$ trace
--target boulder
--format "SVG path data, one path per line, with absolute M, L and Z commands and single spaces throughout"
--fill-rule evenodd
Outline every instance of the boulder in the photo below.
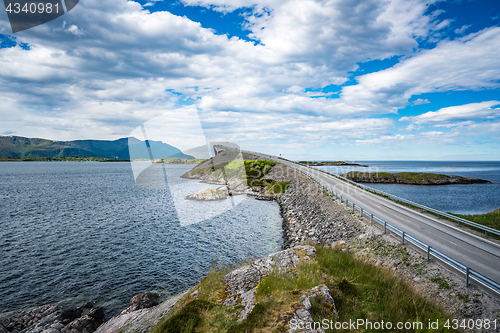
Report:
M 92 308 L 87 314 L 82 316 L 71 322 L 65 327 L 65 331 L 71 333 L 90 332 L 94 332 L 101 324 L 104 321 L 105 317 L 103 308 L 100 307 L 96 308 Z
M 226 297 L 223 304 L 227 306 L 232 306 L 238 304 L 245 306 L 237 314 L 238 321 L 244 320 L 254 307 L 254 300 L 256 289 L 260 281 L 274 270 L 281 271 L 285 271 L 294 268 L 300 263 L 301 259 L 295 250 L 300 253 L 315 255 L 315 249 L 311 246 L 306 245 L 292 248 L 269 255 L 250 264 L 237 269 L 224 276 L 223 279 L 226 283 L 226 289 L 225 291 Z
M 129 303 L 129 305 L 127 309 L 122 312 L 122 314 L 142 309 L 150 308 L 159 304 L 159 301 L 160 295 L 156 293 L 146 292 L 134 296 Z
M 147 333 L 163 318 L 172 310 L 177 303 L 190 290 L 187 290 L 155 306 L 124 313 L 112 318 L 108 321 L 100 326 L 96 331 L 96 333 Z
M 328 309 L 337 315 L 337 313 L 333 299 L 327 286 L 325 285 L 320 285 L 310 289 L 306 293 L 301 296 L 301 307 L 296 310 L 290 322 L 290 326 L 289 333 L 325 333 L 324 329 L 321 327 L 315 326 L 313 319 L 310 313 L 312 306 L 310 300 L 312 297 L 320 304 Z
M 188 200 L 208 201 L 212 201 L 223 200 L 227 198 L 229 194 L 227 186 L 223 186 L 216 189 L 207 189 L 190 195 L 185 198 Z

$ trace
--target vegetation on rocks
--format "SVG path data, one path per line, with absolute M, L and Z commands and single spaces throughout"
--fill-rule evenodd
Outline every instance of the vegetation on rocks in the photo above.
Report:
M 272 194 L 280 194 L 285 192 L 290 183 L 285 181 L 278 182 L 272 179 L 264 178 L 276 164 L 275 162 L 262 159 L 252 159 L 256 157 L 247 154 L 243 154 L 238 151 L 228 149 L 227 152 L 223 152 L 210 159 L 205 161 L 183 175 L 181 178 L 200 179 L 207 182 L 228 185 L 231 191 L 242 192 L 249 187 L 258 192 L 262 192 L 267 191 Z
M 255 307 L 245 320 L 238 322 L 235 315 L 239 309 L 238 305 L 228 307 L 223 304 L 226 295 L 224 282 L 221 278 L 229 271 L 225 269 L 219 270 L 213 269 L 203 281 L 195 288 L 197 292 L 196 299 L 192 296 L 186 296 L 169 316 L 161 321 L 152 331 L 153 333 L 167 332 L 286 332 L 290 327 L 290 320 L 297 309 L 301 307 L 300 297 L 310 288 L 323 284 L 329 288 L 333 297 L 338 314 L 325 304 L 311 299 L 313 320 L 317 322 L 326 319 L 336 322 L 347 322 L 361 318 L 374 322 L 383 320 L 391 323 L 418 321 L 424 323 L 423 329 L 405 330 L 409 332 L 427 332 L 426 323 L 437 320 L 442 324 L 448 319 L 444 311 L 418 294 L 409 283 L 394 274 L 389 268 L 377 267 L 361 260 L 345 250 L 316 246 L 317 259 L 302 261 L 295 269 L 283 272 L 274 271 L 258 284 L 255 295 Z M 446 328 L 440 327 L 436 332 L 444 332 Z
M 392 174 L 387 172 L 369 173 L 352 171 L 341 176 L 343 176 L 348 179 L 356 182 L 373 183 L 396 183 L 401 184 L 424 185 L 437 185 L 460 184 L 490 183 L 489 181 L 475 178 L 450 175 L 427 173 L 405 172 Z

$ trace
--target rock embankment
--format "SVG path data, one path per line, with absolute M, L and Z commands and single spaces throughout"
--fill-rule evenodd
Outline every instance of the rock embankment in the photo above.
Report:
M 73 333 L 83 333 L 94 332 L 99 325 L 104 321 L 105 317 L 103 308 L 99 307 L 94 308 L 92 304 L 88 303 L 86 305 L 75 308 L 62 309 L 54 305 L 46 305 L 27 310 L 12 312 L 0 315 L 0 333 Z
M 276 185 L 286 181 L 287 187 L 284 193 L 274 193 L 269 186 L 251 187 L 247 186 L 247 172 L 253 172 L 244 168 L 234 173 L 232 178 L 224 178 L 223 173 L 217 167 L 211 168 L 210 165 L 227 165 L 232 162 L 231 158 L 237 158 L 236 153 L 229 151 L 227 155 L 222 154 L 216 156 L 217 160 L 204 162 L 182 176 L 183 178 L 200 179 L 205 182 L 218 183 L 228 183 L 227 187 L 231 193 L 244 193 L 256 195 L 259 199 L 274 200 L 279 204 L 283 220 L 282 229 L 283 227 L 284 248 L 290 247 L 308 241 L 315 243 L 331 244 L 338 240 L 347 240 L 364 232 L 364 227 L 357 219 L 347 212 L 339 205 L 339 201 L 322 190 L 316 182 L 294 169 L 278 163 L 263 175 L 266 181 L 274 181 Z M 225 198 L 223 193 L 216 193 L 220 189 L 207 190 L 193 194 L 187 199 L 204 200 L 214 200 Z M 261 158 L 248 154 L 240 154 L 243 160 L 257 160 Z
M 411 172 L 395 173 L 396 174 L 381 172 L 383 173 L 348 172 L 350 173 L 340 175 L 355 182 L 366 183 L 394 183 L 399 184 L 422 185 L 440 185 L 463 184 L 485 184 L 492 183 L 489 181 L 475 178 L 451 175 L 447 175 L 427 173 L 415 173 Z
M 285 193 L 272 196 L 279 203 L 283 220 L 283 229 L 284 247 L 293 246 L 308 241 L 315 243 L 331 244 L 338 240 L 347 240 L 364 232 L 364 226 L 353 216 L 340 206 L 338 199 L 333 198 L 316 183 L 308 177 L 293 169 L 279 163 L 265 176 L 277 181 L 286 180 L 291 182 Z

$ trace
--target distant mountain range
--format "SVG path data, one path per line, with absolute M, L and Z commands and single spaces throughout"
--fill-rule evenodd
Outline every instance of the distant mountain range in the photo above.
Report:
M 50 157 L 64 157 L 68 156 L 89 157 L 97 157 L 113 159 L 150 159 L 150 151 L 154 159 L 167 158 L 182 158 L 193 159 L 193 156 L 184 154 L 181 150 L 168 144 L 158 141 L 154 141 L 148 140 L 150 150 L 147 147 L 146 142 L 133 138 L 122 138 L 114 141 L 100 140 L 55 141 L 37 138 L 28 138 L 16 136 L 0 136 L 0 158 Z

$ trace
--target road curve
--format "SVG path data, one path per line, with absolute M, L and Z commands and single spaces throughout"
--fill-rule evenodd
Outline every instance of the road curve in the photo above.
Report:
M 489 241 L 453 226 L 441 222 L 435 217 L 424 214 L 380 196 L 376 195 L 316 169 L 273 157 L 265 154 L 253 153 L 276 162 L 307 172 L 340 195 L 385 221 L 472 269 L 498 283 L 500 282 L 500 245 L 494 242 Z

